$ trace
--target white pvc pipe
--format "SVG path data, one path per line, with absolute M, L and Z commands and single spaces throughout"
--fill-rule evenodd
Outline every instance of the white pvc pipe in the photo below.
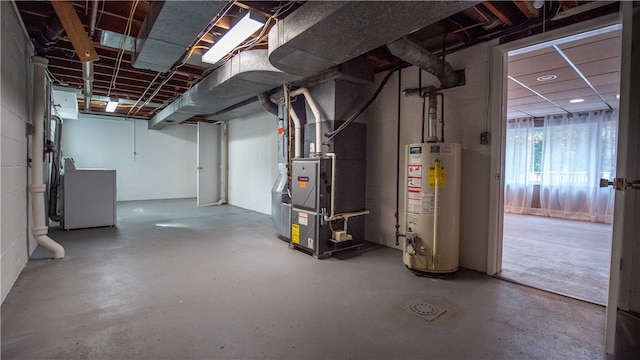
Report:
M 315 132 L 315 153 L 318 154 L 322 153 L 322 129 L 321 125 L 322 121 L 321 113 L 317 105 L 311 96 L 307 88 L 301 87 L 291 92 L 290 95 L 294 97 L 303 94 L 314 116 L 315 120 L 316 127 Z
M 32 146 L 31 183 L 28 190 L 31 192 L 33 222 L 32 233 L 37 243 L 53 253 L 53 258 L 63 258 L 66 252 L 62 246 L 47 236 L 48 230 L 45 219 L 45 212 L 44 193 L 46 187 L 43 182 L 43 159 L 44 153 L 43 148 L 44 136 L 44 108 L 45 70 L 48 63 L 48 59 L 33 55 L 34 73 L 32 122 L 33 126 Z
M 294 154 L 294 158 L 298 158 L 302 157 L 302 134 L 300 121 L 298 117 L 293 108 L 290 108 L 290 115 L 294 123 L 294 141 L 295 145 Z

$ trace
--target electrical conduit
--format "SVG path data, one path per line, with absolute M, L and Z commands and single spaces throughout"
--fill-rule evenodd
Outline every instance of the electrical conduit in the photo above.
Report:
M 34 68 L 34 74 L 32 123 L 34 127 L 32 139 L 32 161 L 31 182 L 29 189 L 32 195 L 32 212 L 33 222 L 32 233 L 37 243 L 46 249 L 52 252 L 54 258 L 64 258 L 65 254 L 64 248 L 59 244 L 47 236 L 48 228 L 46 224 L 45 213 L 44 193 L 46 187 L 43 182 L 43 143 L 44 139 L 43 135 L 44 131 L 44 106 L 45 70 L 48 63 L 48 59 L 38 56 L 32 57 Z

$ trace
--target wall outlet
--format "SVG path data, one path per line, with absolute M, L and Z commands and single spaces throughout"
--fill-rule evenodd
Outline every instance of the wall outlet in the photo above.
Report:
M 480 144 L 484 145 L 488 145 L 490 141 L 490 133 L 485 131 L 480 134 Z

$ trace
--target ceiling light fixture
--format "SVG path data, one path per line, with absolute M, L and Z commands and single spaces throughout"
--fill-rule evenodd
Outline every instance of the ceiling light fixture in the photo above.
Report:
M 108 112 L 115 112 L 116 109 L 119 104 L 119 102 L 117 101 L 113 101 L 109 100 L 107 103 L 105 111 Z
M 577 99 L 573 99 L 568 102 L 572 103 L 579 103 L 584 102 L 584 99 L 580 98 L 575 98 Z
M 202 55 L 202 61 L 208 63 L 215 64 L 226 55 L 250 36 L 263 26 L 266 21 L 265 17 L 253 11 L 246 15 L 230 29 L 219 39 L 214 44 L 207 52 Z
M 548 75 L 544 75 L 537 77 L 536 81 L 542 82 L 556 79 L 557 77 L 556 75 L 550 74 Z

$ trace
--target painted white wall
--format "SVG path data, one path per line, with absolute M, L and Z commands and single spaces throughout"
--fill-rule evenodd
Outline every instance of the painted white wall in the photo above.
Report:
M 117 178 L 117 201 L 183 198 L 196 197 L 196 127 L 191 125 L 177 125 L 168 127 L 160 131 L 147 129 L 147 121 L 136 119 L 135 150 L 136 154 L 134 157 L 134 136 L 133 121 L 120 118 L 89 116 L 81 115 L 78 120 L 65 120 L 63 127 L 63 155 L 73 157 L 77 168 L 98 168 L 115 169 Z
M 466 68 L 466 85 L 445 90 L 445 142 L 461 143 L 462 148 L 461 215 L 460 244 L 460 266 L 485 272 L 488 235 L 490 145 L 480 145 L 480 133 L 491 127 L 488 118 L 489 91 L 490 45 L 486 43 L 449 55 L 446 59 L 454 69 Z M 397 72 L 392 76 L 377 99 L 363 115 L 363 121 L 367 123 L 367 206 L 372 212 L 366 219 L 366 240 L 395 248 L 395 213 L 397 96 L 401 89 L 418 87 L 419 69 L 413 66 L 402 70 L 402 83 L 399 90 Z M 404 219 L 403 181 L 405 162 L 404 148 L 406 144 L 420 142 L 422 100 L 416 97 L 402 97 L 401 103 L 400 212 L 400 231 L 404 232 L 402 226 Z M 439 85 L 437 78 L 423 71 L 422 76 L 422 86 Z M 376 75 L 376 83 L 370 90 L 371 94 L 387 73 L 381 73 Z
M 277 129 L 276 116 L 265 111 L 242 118 L 230 121 L 228 131 L 229 141 L 228 162 L 229 166 L 228 179 L 228 203 L 237 206 L 267 214 L 271 214 L 271 189 L 278 175 L 277 166 Z
M 26 123 L 30 122 L 29 113 L 30 88 L 32 70 L 30 57 L 32 53 L 30 40 L 24 35 L 21 26 L 10 2 L 1 1 L 1 63 L 0 146 L 1 150 L 0 171 L 1 205 L 0 209 L 1 275 L 1 297 L 3 302 L 18 277 L 35 245 L 32 240 L 29 246 L 27 191 L 27 151 L 28 143 L 25 134 Z

